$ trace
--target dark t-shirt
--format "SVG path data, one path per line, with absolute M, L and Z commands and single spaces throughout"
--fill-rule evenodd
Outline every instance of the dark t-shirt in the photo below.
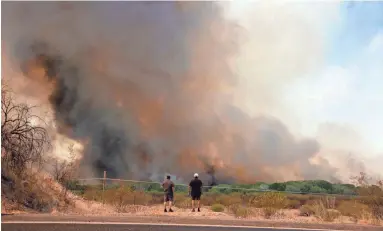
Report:
M 189 184 L 189 185 L 191 188 L 191 193 L 192 195 L 196 195 L 201 194 L 201 190 L 202 186 L 203 185 L 201 180 L 197 179 L 193 179 Z
M 164 193 L 169 195 L 173 195 L 173 191 L 174 183 L 170 180 L 166 179 L 162 184 L 163 190 L 164 188 Z

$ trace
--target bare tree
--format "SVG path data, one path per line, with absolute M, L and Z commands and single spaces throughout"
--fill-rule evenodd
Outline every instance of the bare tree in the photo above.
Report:
M 69 160 L 61 160 L 55 159 L 53 165 L 53 175 L 55 180 L 62 184 L 64 184 L 72 178 L 76 171 L 77 165 L 76 157 L 74 151 L 74 146 L 73 144 L 68 147 L 69 155 Z
M 16 103 L 10 90 L 4 85 L 2 85 L 1 94 L 1 136 L 2 158 L 2 162 L 7 167 L 13 170 L 15 174 L 22 174 L 28 164 L 41 163 L 45 149 L 50 144 L 47 131 L 44 127 L 38 126 L 45 121 L 37 116 L 32 114 L 32 107 L 22 103 Z
M 61 195 L 63 200 L 69 204 L 68 191 L 70 184 L 78 169 L 79 159 L 77 159 L 74 150 L 74 146 L 73 144 L 68 147 L 69 155 L 69 160 L 60 160 L 56 158 L 53 159 L 53 178 L 63 186 Z
M 359 195 L 364 196 L 363 198 L 364 203 L 368 205 L 370 207 L 373 217 L 375 220 L 379 220 L 383 219 L 383 184 L 382 180 L 378 180 L 375 184 L 370 184 L 370 182 L 372 178 L 365 173 L 363 172 L 359 172 L 361 173 L 357 176 L 351 177 L 352 180 L 359 186 L 357 191 Z
M 362 187 L 367 186 L 369 185 L 369 181 L 371 181 L 371 177 L 369 176 L 364 172 L 360 172 L 359 175 L 353 176 L 350 177 L 351 181 L 356 185 Z

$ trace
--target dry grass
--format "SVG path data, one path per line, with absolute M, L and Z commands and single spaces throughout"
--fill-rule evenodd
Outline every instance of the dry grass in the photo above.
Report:
M 352 217 L 355 221 L 357 221 L 361 219 L 365 219 L 366 218 L 366 214 L 370 214 L 371 212 L 370 208 L 366 205 L 356 201 L 343 201 L 345 202 L 341 202 L 337 209 L 340 213 L 344 216 Z
M 288 203 L 287 197 L 282 193 L 276 192 L 266 192 L 268 193 L 263 193 L 256 196 L 255 200 L 252 202 L 255 207 L 262 208 L 269 207 L 277 209 L 280 209 L 285 208 Z
M 267 219 L 284 219 L 283 212 L 295 211 L 290 217 L 295 215 L 295 219 L 309 220 L 311 221 L 315 220 L 325 222 L 332 222 L 340 219 L 357 222 L 368 222 L 370 224 L 376 224 L 380 222 L 373 214 L 371 207 L 359 198 L 352 199 L 344 197 L 341 200 L 334 197 L 329 197 L 306 195 L 287 195 L 283 193 L 275 192 L 268 192 L 266 193 L 254 193 L 244 194 L 236 193 L 228 194 L 206 193 L 202 195 L 201 202 L 202 206 L 209 206 L 212 214 L 220 214 L 223 205 L 223 210 L 237 217 L 245 218 L 251 216 L 261 216 Z M 129 186 L 117 194 L 117 189 L 108 189 L 105 193 L 105 202 L 113 205 L 116 211 L 136 213 L 134 208 L 130 205 L 150 205 L 163 203 L 163 193 L 146 193 L 130 191 Z M 174 205 L 179 211 L 191 208 L 191 199 L 184 193 L 176 193 L 174 199 Z M 83 193 L 85 198 L 101 201 L 102 196 L 101 189 L 94 188 L 90 188 Z M 311 218 L 297 217 L 297 215 L 309 217 Z M 372 201 L 376 204 L 377 200 Z
M 233 214 L 236 218 L 246 218 L 252 215 L 252 210 L 249 208 L 238 204 L 234 204 L 229 206 L 229 209 Z
M 339 217 L 340 217 L 341 213 L 339 211 L 332 209 L 328 209 L 325 204 L 321 201 L 318 201 L 311 205 L 303 205 L 300 209 L 300 215 L 303 216 L 311 216 L 313 215 L 318 219 L 322 221 L 328 222 L 332 222 Z
M 211 210 L 215 212 L 223 212 L 225 208 L 225 206 L 221 204 L 214 204 L 211 206 Z
M 90 200 L 97 201 L 101 202 L 102 200 L 102 191 L 99 189 L 95 188 L 91 188 L 86 190 L 85 189 L 83 196 L 85 199 Z
M 276 192 L 266 192 L 268 193 L 263 193 L 255 196 L 255 197 L 251 202 L 252 205 L 259 208 L 262 208 L 262 212 L 263 216 L 267 219 L 269 219 L 276 214 L 283 208 L 291 206 L 294 202 L 288 200 L 286 196 L 282 193 Z M 297 202 L 294 203 L 297 204 Z
M 201 204 L 205 205 L 210 206 L 216 203 L 217 203 L 217 199 L 219 196 L 218 194 L 214 193 L 206 193 L 202 195 L 201 200 Z
M 108 203 L 113 204 L 114 206 L 118 212 L 126 212 L 129 205 L 148 205 L 151 199 L 150 195 L 137 191 L 133 191 L 131 188 L 127 187 L 121 187 L 115 190 L 109 190 L 105 192 L 104 197 L 105 202 Z
M 240 194 L 238 193 L 233 193 L 229 195 L 227 195 L 223 194 L 216 197 L 215 202 L 216 203 L 223 204 L 221 205 L 227 206 L 231 205 L 240 204 L 242 203 L 242 199 Z
M 315 211 L 312 205 L 305 204 L 307 205 L 302 205 L 299 210 L 300 213 L 298 214 L 301 216 L 310 216 L 314 215 Z
M 74 207 L 74 203 L 71 198 L 71 193 L 66 190 L 59 184 L 50 177 L 42 172 L 29 170 L 25 170 L 25 174 L 21 175 L 17 175 L 5 167 L 2 170 L 2 197 L 12 205 L 10 209 L 20 211 L 29 210 L 46 213 L 51 212 L 54 210 L 65 212 L 69 209 Z
M 188 197 L 184 194 L 175 194 L 174 201 L 174 205 L 179 208 L 188 209 L 186 208 L 191 208 L 191 201 L 190 197 Z
M 266 219 L 270 219 L 273 216 L 278 212 L 278 209 L 271 207 L 265 207 L 263 208 L 262 209 L 263 215 Z
M 301 202 L 298 200 L 291 199 L 293 200 L 288 199 L 286 204 L 286 208 L 291 209 L 299 209 L 301 205 Z

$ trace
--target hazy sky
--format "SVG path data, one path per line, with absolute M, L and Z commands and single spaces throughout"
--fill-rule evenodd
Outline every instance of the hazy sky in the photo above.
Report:
M 238 62 L 247 90 L 245 96 L 248 110 L 257 114 L 256 103 L 259 99 L 255 93 L 256 74 L 270 74 L 271 72 L 258 73 L 253 71 L 260 59 L 249 60 L 260 52 L 268 51 L 268 66 L 272 58 L 274 62 L 270 68 L 275 72 L 270 83 L 282 85 L 276 89 L 284 94 L 279 94 L 278 101 L 282 106 L 268 110 L 277 117 L 283 117 L 288 114 L 284 120 L 301 135 L 319 136 L 320 130 L 327 124 L 335 125 L 343 131 L 338 134 L 341 136 L 348 131 L 353 133 L 354 139 L 358 144 L 350 143 L 349 146 L 359 146 L 360 155 L 373 156 L 382 155 L 383 151 L 383 21 L 383 2 L 348 2 L 338 3 L 334 1 L 312 2 L 275 1 L 274 3 L 262 1 L 239 1 L 230 3 L 228 13 L 231 17 L 241 20 L 241 26 L 245 27 L 248 44 L 245 44 L 238 60 L 248 60 L 247 64 L 241 61 Z M 346 144 L 353 141 L 345 139 Z M 269 49 L 261 50 L 270 45 Z M 263 32 L 258 31 L 264 27 Z

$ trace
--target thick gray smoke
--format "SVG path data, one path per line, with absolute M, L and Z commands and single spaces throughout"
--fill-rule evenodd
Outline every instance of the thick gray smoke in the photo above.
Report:
M 230 60 L 236 56 L 238 29 L 235 23 L 224 18 L 222 10 L 216 2 L 177 3 L 173 2 L 110 2 L 57 3 L 8 2 L 3 4 L 3 45 L 6 49 L 8 58 L 18 66 L 26 76 L 43 86 L 53 86 L 49 98 L 60 133 L 82 142 L 85 146 L 82 163 L 84 169 L 88 169 L 97 176 L 107 169 L 109 177 L 120 177 L 146 179 L 168 172 L 188 178 L 195 172 L 213 174 L 221 181 L 241 181 L 331 178 L 335 172 L 324 159 L 318 164 L 311 164 L 309 159 L 316 155 L 320 148 L 316 140 L 296 140 L 280 121 L 267 117 L 251 118 L 232 104 L 231 97 L 237 79 L 230 67 Z M 36 70 L 43 70 L 36 79 Z

